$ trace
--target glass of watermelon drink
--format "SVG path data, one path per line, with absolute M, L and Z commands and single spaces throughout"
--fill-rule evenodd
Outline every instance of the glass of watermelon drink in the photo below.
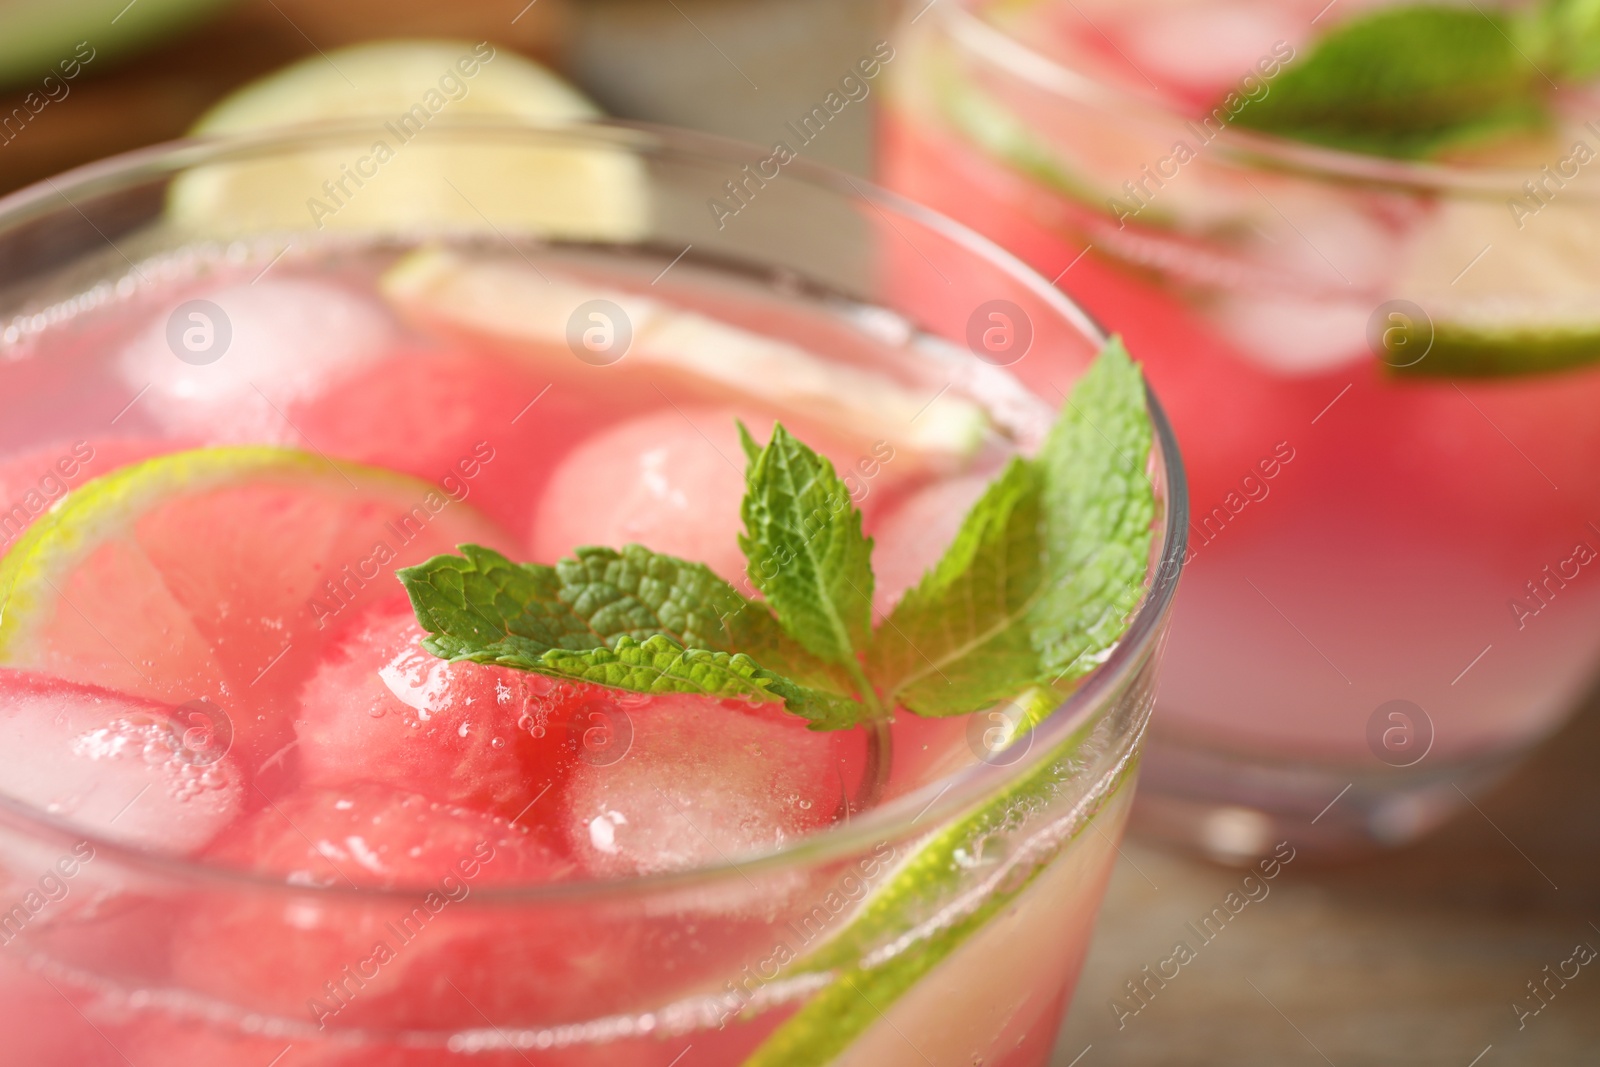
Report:
M 690 135 L 619 127 L 438 123 L 377 162 L 372 122 L 156 147 L 70 174 L 0 202 L 0 483 L 6 503 L 0 597 L 0 994 L 8 1061 L 43 1067 L 222 1065 L 1044 1064 L 1080 964 L 1129 804 L 1187 522 L 1175 447 L 1135 365 L 1061 294 L 981 238 L 889 194 L 793 160 L 730 220 L 707 207 L 758 153 Z M 967 335 L 980 305 L 1020 338 L 1002 359 Z
M 1594 268 L 1600 209 L 1593 180 L 1595 73 L 1582 54 L 1595 33 L 1560 2 L 1516 8 L 1304 3 L 1040 3 L 944 3 L 909 25 L 894 70 L 881 159 L 886 185 L 967 223 L 1017 254 L 1126 336 L 1168 404 L 1195 496 L 1185 581 L 1134 829 L 1232 859 L 1256 855 L 1283 836 L 1327 853 L 1405 842 L 1435 826 L 1564 720 L 1591 681 L 1600 632 L 1600 584 L 1586 577 L 1600 544 L 1594 405 L 1600 398 L 1600 275 Z

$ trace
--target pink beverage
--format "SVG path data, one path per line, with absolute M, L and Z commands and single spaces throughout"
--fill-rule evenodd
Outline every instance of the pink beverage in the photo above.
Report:
M 1141 353 L 1174 421 L 1194 495 L 1189 565 L 1136 826 L 1227 860 L 1253 856 L 1283 835 L 1328 851 L 1407 841 L 1428 830 L 1564 719 L 1589 683 L 1600 630 L 1600 586 L 1585 576 L 1600 544 L 1591 410 L 1600 397 L 1595 338 L 1582 318 L 1596 296 L 1584 250 L 1596 215 L 1586 178 L 1527 195 L 1520 171 L 1571 156 L 1593 91 L 1575 82 L 1544 125 L 1523 136 L 1435 155 L 1427 165 L 1338 150 L 1244 129 L 1249 108 L 1287 100 L 1286 78 L 1336 35 L 1348 41 L 1358 21 L 1415 17 L 1399 5 L 1042 3 L 942 5 L 909 27 L 885 124 L 882 166 L 888 185 L 967 222 L 1057 281 Z
M 1126 816 L 1183 543 L 1183 484 L 1159 413 L 1147 467 L 1155 518 L 1128 628 L 1078 679 L 944 719 L 907 713 L 822 732 L 771 700 L 620 688 L 613 675 L 554 676 L 517 665 L 543 618 L 571 610 L 595 633 L 682 634 L 681 656 L 695 657 L 696 587 L 624 552 L 602 567 L 585 546 L 634 544 L 706 564 L 750 613 L 793 557 L 750 570 L 739 516 L 779 424 L 830 460 L 872 538 L 876 626 L 943 553 L 986 483 L 1044 446 L 1059 404 L 1105 341 L 1060 294 L 964 230 L 885 194 L 796 163 L 737 226 L 720 227 L 703 202 L 748 151 L 686 136 L 605 128 L 443 127 L 409 146 L 390 187 L 373 181 L 361 225 L 295 226 L 305 184 L 370 136 L 358 127 L 150 151 L 73 174 L 0 203 L 0 451 L 0 601 L 0 1010 L 10 1061 L 37 1067 L 339 1065 L 1044 1064 L 1078 972 Z M 438 578 L 467 546 L 522 562 L 563 590 L 519 623 L 488 618 L 520 585 L 478 601 L 474 576 Z M 432 643 L 454 633 L 410 582 L 422 573 L 510 651 L 493 661 L 445 658 Z M 984 302 L 1002 301 L 1031 344 L 1007 367 L 967 351 L 967 319 Z M 483 208 L 485 227 L 415 203 L 420 181 L 449 181 Z M 569 634 L 567 652 L 622 664 L 628 640 L 598 647 Z

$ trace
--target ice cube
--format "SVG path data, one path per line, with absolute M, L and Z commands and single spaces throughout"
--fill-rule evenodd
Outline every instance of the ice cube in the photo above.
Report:
M 1370 299 L 1344 299 L 1255 291 L 1248 294 L 1225 294 L 1211 309 L 1218 328 L 1241 352 L 1260 366 L 1287 375 L 1308 377 L 1326 373 L 1343 366 L 1369 363 L 1373 357 L 1366 340 L 1374 305 Z
M 296 404 L 326 391 L 344 375 L 376 360 L 395 337 L 390 318 L 376 305 L 334 285 L 301 280 L 268 278 L 192 294 L 190 300 L 165 309 L 118 355 L 118 371 L 131 390 L 149 390 L 138 402 L 169 430 L 215 442 L 256 442 L 306 446 L 285 412 Z
M 556 682 L 537 674 L 468 662 L 450 663 L 421 648 L 424 633 L 403 596 L 366 613 L 330 648 L 304 690 L 296 725 L 300 766 L 307 783 L 334 786 L 364 778 L 418 791 L 436 800 L 515 816 L 555 779 L 565 738 L 559 721 L 552 723 Z
M 620 546 L 636 542 L 658 552 L 704 563 L 743 589 L 745 560 L 738 544 L 745 463 L 732 409 L 683 408 L 662 410 L 618 425 L 588 439 L 572 451 L 554 472 L 534 514 L 531 550 L 534 558 L 550 564 L 582 545 Z M 763 442 L 772 422 L 747 421 L 750 430 Z
M 1221 3 L 1131 6 L 1113 15 L 1108 31 L 1128 54 L 1129 62 L 1153 77 L 1192 95 L 1197 100 L 1220 104 L 1229 92 L 1256 92 L 1261 68 L 1276 70 L 1283 65 L 1285 44 L 1294 45 L 1286 53 L 1292 58 L 1314 30 L 1303 13 L 1277 0 L 1231 0 Z M 1092 30 L 1085 36 L 1090 40 L 1098 34 Z M 1241 85 L 1247 75 L 1256 80 Z
M 0 749 L 9 755 L 0 765 L 0 791 L 103 837 L 167 853 L 188 854 L 201 849 L 241 812 L 243 775 L 225 751 L 227 741 L 212 730 L 215 724 L 188 714 L 192 711 L 26 672 L 0 671 Z
M 754 592 L 745 575 L 746 560 L 736 538 L 743 527 L 740 509 L 745 490 L 746 457 L 736 427 L 742 420 L 759 445 L 770 440 L 774 419 L 736 408 L 676 406 L 622 422 L 588 438 L 571 451 L 552 474 L 533 515 L 530 551 L 535 559 L 551 564 L 584 544 L 616 547 L 635 542 L 657 552 L 704 563 L 749 596 Z M 874 479 L 889 482 L 890 459 L 851 456 L 849 446 L 807 430 L 794 430 L 801 440 L 833 463 L 853 500 L 868 515 L 881 497 Z
M 578 762 L 562 795 L 570 848 L 589 871 L 606 876 L 635 875 L 713 865 L 773 849 L 830 823 L 840 809 L 846 783 L 838 745 L 852 736 L 814 733 L 776 705 L 755 706 L 688 695 L 664 695 L 609 710 L 626 722 L 631 741 L 623 752 L 610 751 L 605 758 Z

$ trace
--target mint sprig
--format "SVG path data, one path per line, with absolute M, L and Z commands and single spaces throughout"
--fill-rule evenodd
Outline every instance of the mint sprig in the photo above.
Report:
M 1126 629 L 1128 619 L 1144 593 L 1156 506 L 1148 466 L 1153 434 L 1147 411 L 1143 377 L 1118 338 L 1113 338 L 1099 359 L 1078 382 L 1036 460 L 1042 471 L 1047 580 L 1044 598 L 1032 618 L 1034 639 L 1044 668 L 1038 682 L 1080 678 L 1104 660 Z
M 1120 638 L 1144 589 L 1155 504 L 1146 470 L 1151 441 L 1142 376 L 1115 339 L 1077 384 L 1037 458 L 1014 458 L 970 512 L 951 547 L 876 630 L 872 627 L 872 541 L 862 533 L 862 517 L 831 464 L 779 425 L 764 447 L 739 426 L 748 462 L 740 542 L 761 601 L 748 600 L 704 565 L 658 554 L 642 546 L 584 548 L 554 566 L 515 562 L 476 545 L 399 572 L 433 655 L 452 660 L 474 660 L 645 693 L 678 692 L 781 702 L 817 729 L 847 728 L 901 706 L 919 715 L 944 716 L 975 712 L 1028 689 L 1068 683 L 1099 663 Z
M 1269 85 L 1266 95 L 1249 102 L 1233 120 L 1240 126 L 1312 143 L 1394 158 L 1421 158 L 1449 148 L 1511 132 L 1537 129 L 1547 121 L 1544 81 L 1531 16 L 1510 16 L 1472 6 L 1419 5 L 1387 8 L 1354 18 L 1325 34 L 1305 58 L 1292 62 Z

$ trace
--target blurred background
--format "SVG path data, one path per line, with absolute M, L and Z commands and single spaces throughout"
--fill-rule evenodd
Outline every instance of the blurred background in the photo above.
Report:
M 95 54 L 66 94 L 0 148 L 0 190 L 7 191 L 99 157 L 180 136 L 206 108 L 234 87 L 307 55 L 365 40 L 388 37 L 455 37 L 506 45 L 558 69 L 615 116 L 703 129 L 764 144 L 775 138 L 786 120 L 803 112 L 886 33 L 893 15 L 890 3 L 847 0 L 456 0 L 450 3 L 380 0 L 90 0 L 0 0 L 0 117 L 19 109 L 59 58 L 86 41 Z M 864 173 L 869 167 L 870 121 L 862 108 L 849 109 L 807 153 L 818 160 Z
M 1057 1049 L 1059 1067 L 1130 1065 L 1434 1064 L 1457 1066 L 1600 1064 L 1600 967 L 1558 986 L 1545 980 L 1581 943 L 1600 947 L 1600 699 L 1591 696 L 1586 710 L 1510 779 L 1421 846 L 1331 870 L 1296 862 L 1175 980 L 1142 1002 L 1129 989 L 1238 883 L 1242 873 L 1130 842 L 1123 849 L 1093 951 Z M 203 110 L 235 86 L 301 57 L 368 38 L 448 35 L 510 47 L 555 67 L 617 116 L 698 128 L 766 144 L 819 97 L 907 13 L 885 0 L 462 0 L 446 3 L 289 0 L 0 0 L 0 119 L 26 108 L 31 117 L 0 144 L 0 192 L 102 157 L 179 136 Z M 873 135 L 871 108 L 850 108 L 807 151 L 812 157 L 862 174 L 872 171 Z M 81 41 L 94 52 L 66 93 L 41 108 L 36 89 L 46 70 Z M 1537 985 L 1546 991 L 1538 1015 L 1518 1017 Z

